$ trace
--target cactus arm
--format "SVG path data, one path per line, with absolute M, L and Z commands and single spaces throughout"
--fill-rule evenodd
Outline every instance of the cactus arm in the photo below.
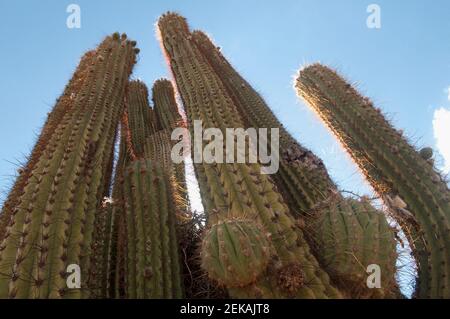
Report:
M 127 101 L 132 107 L 128 108 L 128 119 L 130 128 L 131 140 L 131 145 L 137 157 L 142 158 L 144 155 L 144 151 L 143 147 L 145 144 L 145 139 L 158 129 L 155 128 L 157 124 L 154 118 L 153 110 L 149 106 L 147 85 L 140 81 L 131 81 L 130 84 Z
M 414 216 L 414 220 L 406 219 L 402 216 L 396 216 L 409 237 L 410 243 L 416 253 L 419 265 L 419 297 L 450 297 L 450 233 L 449 221 L 450 215 L 449 192 L 445 184 L 433 168 L 406 140 L 399 131 L 395 130 L 391 125 L 367 98 L 362 97 L 359 93 L 333 71 L 323 66 L 315 64 L 302 70 L 297 81 L 298 92 L 319 115 L 341 141 L 363 172 L 376 191 L 385 199 L 398 196 L 407 204 L 407 208 Z M 398 208 L 385 201 L 394 211 Z

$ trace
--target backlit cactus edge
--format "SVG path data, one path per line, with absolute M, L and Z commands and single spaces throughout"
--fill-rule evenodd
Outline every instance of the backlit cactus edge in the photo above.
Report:
M 384 213 L 374 208 L 366 199 L 357 200 L 343 197 L 320 159 L 294 139 L 282 125 L 262 98 L 234 69 L 206 34 L 200 31 L 191 32 L 184 17 L 168 12 L 157 21 L 160 40 L 176 85 L 165 79 L 156 81 L 152 89 L 152 108 L 146 84 L 129 79 L 138 52 L 136 43 L 117 33 L 106 38 L 97 49 L 86 53 L 63 94 L 50 114 L 26 166 L 22 169 L 3 207 L 0 219 L 0 298 L 179 298 L 201 296 L 228 296 L 235 298 L 401 298 L 395 278 L 397 259 L 395 233 Z M 450 286 L 449 191 L 430 161 L 433 152 L 428 148 L 417 153 L 370 103 L 333 71 L 321 65 L 314 65 L 301 70 L 296 84 L 299 93 L 319 114 L 340 139 L 385 202 L 392 217 L 398 222 L 410 241 L 419 269 L 416 297 L 449 297 Z M 223 132 L 228 128 L 277 128 L 280 132 L 280 170 L 272 175 L 261 174 L 261 163 L 194 163 L 207 223 L 192 223 L 183 164 L 171 162 L 172 130 L 186 126 L 192 134 L 194 120 L 202 120 L 204 128 L 217 128 Z M 368 265 L 377 265 L 381 270 L 382 288 L 370 289 L 366 282 Z M 212 292 L 195 291 L 191 269 L 200 269 L 202 279 Z M 68 287 L 70 265 L 79 266 L 81 287 Z M 118 159 L 114 162 L 115 137 L 120 138 Z M 200 231 L 204 234 L 192 243 L 182 242 Z M 186 120 L 180 115 L 181 106 L 177 105 L 176 91 L 186 112 Z

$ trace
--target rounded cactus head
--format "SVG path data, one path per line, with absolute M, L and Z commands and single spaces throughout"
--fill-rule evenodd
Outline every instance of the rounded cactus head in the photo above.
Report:
M 420 150 L 420 156 L 425 160 L 430 160 L 433 156 L 433 149 L 429 147 L 425 147 Z
M 351 290 L 351 296 L 366 297 L 374 297 L 375 290 L 369 289 L 366 284 L 367 270 L 370 265 L 378 265 L 383 275 L 382 280 L 383 292 L 379 288 L 376 293 L 381 293 L 387 296 L 396 289 L 395 277 L 397 256 L 395 234 L 383 213 L 374 208 L 367 200 L 337 199 L 326 204 L 316 212 L 315 220 L 309 222 L 310 231 L 316 244 L 315 248 L 320 260 L 336 283 L 344 290 Z
M 212 226 L 206 234 L 203 240 L 201 254 L 201 261 L 203 269 L 207 272 L 210 278 L 227 287 L 243 287 L 255 282 L 258 278 L 267 268 L 270 258 L 270 244 L 264 232 L 252 221 L 244 220 L 232 219 L 220 222 Z

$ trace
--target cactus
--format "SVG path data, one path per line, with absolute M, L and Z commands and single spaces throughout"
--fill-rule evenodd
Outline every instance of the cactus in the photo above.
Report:
M 169 80 L 164 79 L 160 79 L 155 82 L 152 89 L 153 102 L 159 130 L 170 129 L 174 129 L 178 127 L 183 127 L 184 123 L 182 118 L 179 112 L 175 97 L 175 91 L 172 84 Z
M 172 143 L 170 137 L 170 131 L 166 130 L 162 130 L 153 134 L 147 138 L 144 147 L 145 158 L 151 158 L 168 171 L 172 173 L 173 168 L 173 164 L 171 158 L 171 153 Z
M 156 118 L 158 122 L 158 128 L 162 131 L 166 131 L 166 136 L 170 141 L 171 135 L 171 131 L 180 127 L 185 127 L 184 121 L 179 111 L 175 96 L 175 91 L 171 82 L 165 79 L 160 79 L 155 82 L 152 90 L 154 107 Z M 190 209 L 185 173 L 185 168 L 184 163 L 173 163 L 175 195 L 177 198 L 177 206 L 179 210 L 188 212 Z M 173 145 L 172 140 L 169 144 Z
M 257 164 L 202 164 L 194 164 L 202 195 L 208 215 L 208 223 L 212 225 L 231 218 L 245 218 L 259 222 L 270 236 L 275 253 L 271 260 L 272 264 L 256 283 L 248 286 L 228 289 L 232 297 L 284 297 L 288 296 L 310 298 L 339 297 L 339 293 L 330 283 L 327 275 L 319 266 L 316 260 L 311 254 L 300 229 L 296 226 L 287 206 L 268 177 L 261 174 L 261 167 Z M 177 84 L 178 89 L 187 112 L 189 124 L 201 119 L 205 128 L 213 127 L 218 128 L 224 133 L 226 128 L 244 128 L 243 122 L 232 99 L 219 79 L 193 42 L 186 21 L 178 15 L 170 13 L 161 17 L 158 23 L 162 44 Z M 277 285 L 278 279 L 289 277 L 285 285 Z M 305 276 L 305 280 L 297 280 L 300 273 Z
M 305 218 L 311 216 L 315 216 L 314 209 L 331 199 L 347 202 L 339 196 L 337 188 L 329 176 L 321 160 L 316 157 L 313 153 L 300 145 L 281 124 L 262 98 L 250 85 L 246 80 L 239 75 L 212 42 L 207 35 L 200 31 L 194 31 L 192 37 L 197 46 L 221 80 L 236 104 L 238 110 L 245 121 L 246 127 L 271 128 L 280 128 L 280 150 L 282 154 L 280 161 L 280 171 L 274 175 L 274 181 L 292 210 L 296 212 L 294 216 L 304 219 L 308 230 L 306 238 L 312 244 L 316 243 L 313 233 L 322 231 L 321 226 L 314 218 Z M 329 269 L 330 256 L 324 256 L 324 249 L 314 249 L 313 252 L 322 264 Z M 367 276 L 364 268 L 363 272 L 359 271 L 359 287 L 366 285 L 363 275 Z M 348 297 L 361 297 L 361 292 L 356 290 L 346 291 Z M 390 255 L 395 256 L 395 245 L 385 248 L 390 251 Z M 383 220 L 383 224 L 388 224 L 383 214 L 378 217 Z M 379 263 L 377 256 L 373 256 L 372 263 Z M 340 287 L 344 292 L 347 285 L 341 285 Z M 349 242 L 351 237 L 346 238 L 340 238 Z M 389 269 L 395 273 L 395 267 Z M 346 206 L 350 209 L 348 213 L 352 212 L 349 205 Z M 330 275 L 337 274 L 332 271 Z M 350 273 L 349 278 L 354 274 Z M 341 277 L 337 278 L 342 282 Z M 356 282 L 352 282 L 353 287 Z
M 148 90 L 143 82 L 134 82 L 134 86 L 130 84 L 129 95 L 136 97 L 128 101 L 124 127 L 126 131 L 124 138 L 128 145 L 127 149 L 136 155 L 137 159 L 130 163 L 124 172 L 123 199 L 125 205 L 126 249 L 125 263 L 126 275 L 125 285 L 126 289 L 126 296 L 130 298 L 179 298 L 183 295 L 181 279 L 181 271 L 176 232 L 176 212 L 172 180 L 173 165 L 170 158 L 171 146 L 169 131 L 165 130 L 158 131 L 157 118 L 150 106 L 148 100 Z
M 178 250 L 178 244 L 175 232 L 174 204 L 171 198 L 171 189 L 167 172 L 157 163 L 151 160 L 140 159 L 131 163 L 125 173 L 124 195 L 126 206 L 128 246 L 127 253 L 127 297 L 132 298 L 182 298 L 182 290 Z
M 228 93 L 231 97 L 244 121 L 245 127 L 262 128 L 280 128 L 280 170 L 273 177 L 274 181 L 296 217 L 303 216 L 313 207 L 330 196 L 338 192 L 336 186 L 330 178 L 322 161 L 310 151 L 299 144 L 283 126 L 276 117 L 264 100 L 238 72 L 231 65 L 205 33 L 196 30 L 192 34 L 193 40 L 224 85 Z
M 239 73 L 235 70 L 205 33 L 196 30 L 191 36 L 199 49 L 220 78 L 236 105 L 238 110 L 245 121 L 246 127 L 271 128 L 280 128 L 280 169 L 273 177 L 274 182 L 284 198 L 288 203 L 291 210 L 299 221 L 304 222 L 308 230 L 306 238 L 311 245 L 316 244 L 314 236 L 310 236 L 311 233 L 322 231 L 321 226 L 314 218 L 307 218 L 314 215 L 315 208 L 332 199 L 344 201 L 340 196 L 336 186 L 330 178 L 322 161 L 311 152 L 299 144 L 282 125 L 278 120 L 264 100 Z M 324 267 L 328 269 L 329 256 L 323 256 L 324 249 L 313 249 L 312 251 Z M 346 291 L 348 297 L 362 297 L 359 291 Z M 365 285 L 365 279 L 358 278 L 361 284 Z M 341 285 L 341 289 L 345 291 L 346 285 Z M 395 246 L 390 253 L 395 254 Z M 331 277 L 337 272 L 330 272 Z
M 128 146 L 132 147 L 133 153 L 137 158 L 144 158 L 144 147 L 146 138 L 157 131 L 156 125 L 157 125 L 155 116 L 153 113 L 153 109 L 149 106 L 147 85 L 140 81 L 130 81 L 127 97 L 127 104 L 133 106 L 128 108 L 128 124 L 131 128 L 129 131 L 131 140 Z
M 309 235 L 315 241 L 314 250 L 320 252 L 321 264 L 325 265 L 327 272 L 338 285 L 340 289 L 353 298 L 378 298 L 395 297 L 398 293 L 395 279 L 397 254 L 396 249 L 395 233 L 388 223 L 383 213 L 374 209 L 368 201 L 359 201 L 352 199 L 344 199 L 330 198 L 327 202 L 323 202 L 309 218 L 310 220 L 307 224 Z M 381 289 L 368 289 L 366 282 L 367 274 L 366 270 L 369 265 L 379 265 L 381 273 Z
M 264 232 L 253 221 L 229 219 L 211 226 L 204 238 L 201 251 L 202 267 L 206 269 L 210 277 L 221 285 L 229 287 L 244 287 L 257 281 L 260 276 L 266 271 L 270 260 L 270 251 L 271 247 L 269 241 Z
M 108 36 L 96 50 L 87 69 L 83 74 L 84 79 L 76 82 L 70 97 L 60 102 L 68 105 L 59 105 L 49 119 L 53 124 L 47 127 L 55 129 L 50 136 L 45 130 L 39 141 L 46 145 L 36 145 L 30 168 L 23 183 L 23 191 L 19 198 L 12 201 L 14 205 L 10 223 L 0 247 L 0 298 L 54 298 L 71 297 L 76 298 L 89 295 L 89 289 L 86 285 L 90 267 L 89 263 L 95 216 L 101 205 L 103 197 L 108 191 L 105 186 L 111 175 L 111 159 L 116 129 L 122 110 L 122 104 L 129 76 L 136 59 L 133 46 L 126 40 L 117 40 Z M 69 264 L 78 264 L 81 268 L 82 290 L 66 290 L 66 269 Z
M 415 253 L 419 267 L 419 272 L 417 296 L 432 298 L 450 298 L 450 193 L 445 182 L 434 169 L 431 163 L 425 159 L 430 156 L 430 151 L 418 153 L 403 136 L 402 132 L 395 130 L 369 99 L 362 96 L 348 83 L 332 70 L 319 64 L 314 64 L 303 69 L 299 74 L 296 86 L 299 94 L 318 114 L 339 139 L 359 166 L 373 187 L 382 197 L 407 235 Z
M 48 142 L 54 133 L 57 127 L 67 113 L 72 110 L 74 105 L 73 100 L 73 94 L 76 94 L 87 78 L 89 67 L 95 58 L 95 51 L 88 51 L 82 58 L 76 71 L 66 87 L 62 96 L 58 99 L 53 111 L 48 114 L 48 117 L 37 142 L 30 156 L 26 166 L 18 171 L 20 174 L 11 190 L 9 195 L 3 206 L 0 216 L 0 243 L 6 233 L 7 226 L 13 215 L 14 208 L 18 206 L 20 198 L 33 170 L 38 162 L 43 153 Z
M 111 237 L 112 238 L 110 259 L 114 268 L 112 270 L 108 281 L 110 286 L 108 297 L 123 299 L 126 297 L 126 250 L 127 243 L 126 224 L 126 217 L 123 192 L 124 177 L 123 175 L 131 160 L 127 142 L 125 128 L 127 127 L 126 120 L 127 122 L 126 112 L 124 112 L 124 116 L 122 117 L 120 141 L 119 148 L 119 155 L 116 167 L 115 176 L 113 185 L 112 196 L 113 213 L 114 219 L 112 229 L 113 233 Z
M 114 282 L 112 278 L 115 265 L 115 247 L 116 239 L 112 237 L 116 235 L 115 227 L 116 211 L 112 203 L 104 202 L 103 206 L 97 213 L 94 225 L 94 229 L 92 243 L 91 264 L 89 280 L 90 293 L 90 298 L 100 298 L 102 299 L 109 298 L 114 288 L 110 286 Z

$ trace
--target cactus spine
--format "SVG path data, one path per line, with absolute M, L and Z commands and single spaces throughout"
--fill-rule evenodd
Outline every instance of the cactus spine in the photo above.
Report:
M 310 151 L 299 144 L 283 126 L 276 117 L 264 100 L 240 74 L 235 70 L 205 33 L 195 30 L 192 34 L 192 38 L 201 52 L 222 82 L 237 108 L 244 121 L 245 127 L 264 128 L 280 128 L 280 171 L 273 175 L 274 181 L 296 217 L 301 216 L 316 205 L 339 191 L 330 178 L 322 161 Z
M 62 102 L 70 104 L 56 107 L 54 114 L 49 117 L 53 124 L 48 126 L 54 128 L 53 134 L 44 133 L 39 141 L 45 144 L 36 146 L 29 171 L 25 173 L 26 178 L 23 182 L 23 192 L 18 199 L 13 199 L 14 205 L 10 223 L 0 247 L 0 297 L 19 298 L 55 298 L 88 296 L 89 292 L 86 284 L 90 267 L 89 263 L 95 217 L 104 196 L 108 191 L 105 186 L 110 177 L 111 159 L 116 129 L 121 114 L 125 90 L 135 59 L 135 50 L 129 40 L 116 34 L 106 38 L 93 54 L 90 64 L 82 74 L 82 79 L 72 84 L 78 85 L 72 92 L 70 97 Z M 66 290 L 66 269 L 69 264 L 78 264 L 81 269 L 82 286 L 85 290 Z
M 296 86 L 299 94 L 318 114 L 344 145 L 374 188 L 391 208 L 407 234 L 418 259 L 419 267 L 418 297 L 436 298 L 441 297 L 450 298 L 450 193 L 445 183 L 435 171 L 432 164 L 422 157 L 390 123 L 384 118 L 379 109 L 375 108 L 368 98 L 363 97 L 349 84 L 332 70 L 319 64 L 314 64 L 300 71 Z
M 338 297 L 339 293 L 329 282 L 328 277 L 311 254 L 302 233 L 288 213 L 288 208 L 268 177 L 260 174 L 260 166 L 256 164 L 203 164 L 196 164 L 196 172 L 199 177 L 201 192 L 208 214 L 208 223 L 213 226 L 221 220 L 247 217 L 260 224 L 270 235 L 275 254 L 272 258 L 273 265 L 254 284 L 241 288 L 228 288 L 233 297 L 282 297 L 290 296 L 310 298 Z M 170 13 L 161 17 L 158 24 L 161 35 L 161 40 L 177 83 L 178 89 L 186 109 L 191 131 L 194 120 L 202 120 L 205 128 L 219 128 L 224 134 L 226 128 L 244 128 L 243 123 L 232 100 L 221 82 L 193 42 L 186 21 L 178 15 Z M 280 286 L 278 279 L 289 273 L 291 274 Z M 297 280 L 304 275 L 306 280 Z

